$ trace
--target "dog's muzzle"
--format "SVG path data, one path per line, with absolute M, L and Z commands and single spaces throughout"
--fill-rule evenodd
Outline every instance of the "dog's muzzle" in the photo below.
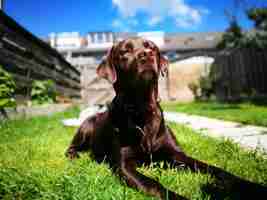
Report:
M 153 51 L 151 50 L 146 50 L 141 52 L 140 52 L 137 57 L 138 69 L 138 74 L 142 79 L 147 80 L 151 80 L 155 78 L 156 78 L 157 72 L 158 72 L 156 60 L 156 56 L 155 56 Z

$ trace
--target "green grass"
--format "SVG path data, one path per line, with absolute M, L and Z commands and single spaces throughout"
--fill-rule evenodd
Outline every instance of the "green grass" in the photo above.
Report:
M 61 119 L 78 116 L 78 109 L 74 108 L 66 112 L 47 117 L 35 117 L 31 119 L 4 122 L 0 122 L 0 199 L 41 199 L 52 200 L 63 199 L 92 200 L 97 199 L 101 200 L 144 199 L 154 199 L 141 193 L 127 187 L 119 181 L 118 177 L 112 175 L 110 169 L 104 164 L 99 165 L 93 161 L 84 153 L 79 160 L 70 161 L 65 158 L 64 153 L 76 129 L 64 127 L 61 123 Z M 216 140 L 211 138 L 202 136 L 183 126 L 172 124 L 170 125 L 175 132 L 178 140 L 186 152 L 194 157 L 225 169 L 237 175 L 255 182 L 267 185 L 267 162 L 260 153 L 255 151 L 251 152 L 244 151 L 234 144 L 229 141 Z M 164 170 L 159 167 L 152 166 L 138 169 L 148 176 L 160 181 L 165 186 L 191 199 L 211 199 L 211 194 L 207 193 L 201 189 L 205 185 L 214 183 L 214 181 L 209 175 L 205 175 L 198 173 L 193 173 L 188 170 L 182 170 L 178 171 L 171 169 Z
M 164 110 L 180 112 L 204 116 L 231 121 L 239 122 L 243 124 L 249 124 L 263 126 L 267 126 L 267 106 L 263 106 L 255 105 L 250 103 L 230 104 L 226 103 L 208 102 L 181 103 L 172 102 L 172 103 L 162 103 Z

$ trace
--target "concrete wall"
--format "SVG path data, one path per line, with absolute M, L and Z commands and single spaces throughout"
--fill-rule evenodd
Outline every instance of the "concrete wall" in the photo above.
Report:
M 81 92 L 82 100 L 85 105 L 104 104 L 111 101 L 112 100 L 114 96 L 114 92 L 111 84 L 106 80 L 97 76 L 96 72 L 97 64 L 89 64 L 87 65 L 82 67 L 81 72 L 81 84 L 82 88 Z
M 192 57 L 194 58 L 187 59 L 182 61 L 171 63 L 169 67 L 169 79 L 170 83 L 169 90 L 169 96 L 171 100 L 174 100 L 184 102 L 189 102 L 194 100 L 194 95 L 192 91 L 189 86 L 189 85 L 193 83 L 198 84 L 201 76 L 204 76 L 208 74 L 211 64 L 214 60 L 213 58 L 203 57 Z
M 159 98 L 163 101 L 168 101 L 169 99 L 168 83 L 167 76 L 162 77 L 161 75 L 158 82 Z
M 160 49 L 164 44 L 165 43 L 164 36 L 164 32 L 158 31 L 154 31 L 152 32 L 141 32 L 137 34 L 138 36 L 146 39 L 149 40 L 153 41 Z

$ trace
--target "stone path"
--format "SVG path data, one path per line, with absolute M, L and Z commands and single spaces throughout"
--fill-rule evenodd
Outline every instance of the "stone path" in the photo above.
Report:
M 267 128 L 263 127 L 248 125 L 243 125 L 239 123 L 226 121 L 199 116 L 173 112 L 164 112 L 164 116 L 167 121 L 183 124 L 188 126 L 197 131 L 199 131 L 210 136 L 217 137 L 222 137 L 230 139 L 235 142 L 239 143 L 241 146 L 252 149 L 258 148 L 263 150 L 267 153 Z

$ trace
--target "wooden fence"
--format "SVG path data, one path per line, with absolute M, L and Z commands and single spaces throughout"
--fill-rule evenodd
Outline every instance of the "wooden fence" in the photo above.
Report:
M 61 95 L 71 97 L 80 97 L 80 72 L 66 61 L 58 52 L 43 41 L 39 39 L 29 32 L 0 10 L 0 63 L 6 70 L 12 74 L 15 80 L 18 90 L 17 90 L 19 94 L 28 95 L 31 88 L 32 82 L 34 80 L 43 80 L 52 79 L 56 84 L 57 92 Z
M 266 97 L 267 95 L 267 50 L 262 50 L 252 49 L 246 48 L 248 49 L 241 49 L 219 55 L 215 60 L 215 63 L 213 64 L 212 73 L 215 88 L 215 92 L 218 99 L 223 100 L 239 100 L 243 98 Z

